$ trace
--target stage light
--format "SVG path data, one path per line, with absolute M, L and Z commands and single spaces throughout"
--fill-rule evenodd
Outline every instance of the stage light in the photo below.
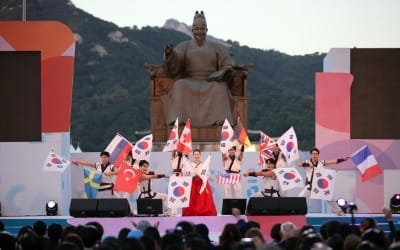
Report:
M 336 202 L 343 212 L 346 213 L 347 205 L 348 205 L 346 200 L 342 198 L 341 198 L 336 201 Z
M 357 205 L 353 202 L 349 202 L 348 204 L 347 211 L 352 214 L 358 210 L 358 209 Z
M 393 196 L 390 201 L 390 207 L 392 211 L 392 213 L 400 213 L 400 195 L 399 193 L 394 195 Z
M 347 201 L 345 199 L 341 198 L 337 200 L 337 204 L 341 207 L 346 206 L 347 205 Z
M 353 214 L 358 209 L 356 204 L 353 202 L 349 202 L 346 200 L 342 198 L 341 198 L 336 201 L 336 202 L 340 208 L 341 208 L 344 213 L 349 213 Z
M 46 215 L 49 216 L 53 216 L 57 215 L 58 210 L 58 206 L 56 202 L 52 200 L 51 200 L 46 203 Z

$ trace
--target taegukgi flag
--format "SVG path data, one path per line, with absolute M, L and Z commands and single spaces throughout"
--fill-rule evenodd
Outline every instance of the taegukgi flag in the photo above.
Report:
M 202 179 L 202 185 L 200 188 L 199 193 L 201 194 L 204 190 L 206 186 L 209 176 L 211 155 L 208 155 L 208 156 L 204 162 L 198 167 L 196 171 L 198 176 Z
M 44 164 L 43 169 L 44 171 L 63 172 L 67 168 L 70 163 L 70 161 L 65 159 L 58 155 L 53 151 L 50 151 L 48 155 Z
M 220 147 L 221 152 L 224 154 L 226 154 L 229 150 L 231 148 L 234 146 L 238 145 L 239 143 L 236 138 L 235 133 L 232 127 L 227 119 L 225 119 L 224 123 L 221 130 Z
M 290 190 L 294 188 L 301 187 L 299 188 L 304 187 L 304 184 L 302 176 L 299 173 L 295 168 L 287 167 L 289 168 L 278 168 L 273 170 L 273 171 L 277 177 L 281 190 L 284 191 Z
M 132 149 L 132 158 L 138 160 L 138 161 L 142 160 L 146 160 L 148 161 L 150 160 L 150 156 L 152 149 L 152 142 L 153 138 L 152 134 L 150 134 L 142 138 L 138 141 L 136 143 Z
M 189 206 L 191 190 L 192 181 L 192 177 L 190 176 L 182 177 L 172 176 L 169 178 L 168 191 L 168 200 L 167 207 L 170 208 L 184 208 Z
M 281 151 L 285 156 L 287 160 L 288 163 L 299 159 L 299 155 L 297 137 L 295 131 L 293 127 L 290 127 L 278 140 L 278 145 L 281 150 Z
M 166 144 L 163 149 L 163 152 L 170 152 L 176 150 L 179 139 L 178 131 L 179 119 L 177 118 L 173 127 L 171 130 L 168 138 Z
M 315 168 L 314 177 L 313 177 L 311 194 L 310 195 L 310 199 L 318 199 L 331 201 L 333 196 L 334 187 L 336 175 L 336 171 L 334 170 L 324 168 L 320 168 L 320 169 Z

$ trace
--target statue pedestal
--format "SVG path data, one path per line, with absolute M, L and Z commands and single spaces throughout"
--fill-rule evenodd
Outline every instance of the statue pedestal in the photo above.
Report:
M 209 127 L 203 127 L 199 128 L 193 127 L 191 129 L 192 137 L 192 141 L 195 142 L 219 143 L 220 139 L 221 135 L 221 127 L 223 126 L 211 126 Z M 156 129 L 153 129 L 152 133 L 153 135 L 153 141 L 156 142 L 166 142 L 170 132 L 172 128 L 172 126 L 168 126 L 168 127 Z M 179 129 L 179 135 L 182 133 L 184 126 L 179 126 L 178 131 Z
M 194 142 L 196 141 L 192 142 L 192 149 L 199 149 L 203 152 L 219 152 L 220 150 L 220 145 L 219 141 L 217 142 Z M 163 149 L 166 144 L 165 142 L 153 142 L 152 151 L 153 152 L 162 152 Z

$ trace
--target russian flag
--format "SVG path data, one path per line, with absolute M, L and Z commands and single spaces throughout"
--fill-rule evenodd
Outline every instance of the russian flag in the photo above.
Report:
M 120 166 L 122 162 L 127 156 L 132 149 L 133 145 L 125 138 L 119 134 L 118 133 L 108 145 L 105 150 L 106 151 L 110 153 L 110 162 L 116 166 Z
M 376 160 L 374 156 L 371 152 L 367 145 L 364 145 L 363 147 L 356 152 L 351 155 L 352 160 L 360 171 L 362 175 L 362 180 L 363 182 L 381 174 L 382 174 L 382 171 Z

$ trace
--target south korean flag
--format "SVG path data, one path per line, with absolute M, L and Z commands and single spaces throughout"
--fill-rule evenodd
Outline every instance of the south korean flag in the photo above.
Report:
M 220 147 L 221 152 L 224 154 L 228 153 L 229 149 L 233 147 L 233 146 L 237 146 L 239 143 L 236 138 L 235 133 L 228 120 L 226 118 L 225 120 L 221 130 Z
M 311 192 L 310 199 L 318 199 L 331 201 L 333 197 L 334 186 L 335 182 L 336 175 L 336 171 L 324 168 L 319 169 L 315 168 L 317 170 L 315 170 L 312 184 L 312 188 Z
M 150 156 L 152 149 L 152 144 L 153 138 L 152 134 L 150 134 L 142 138 L 138 141 L 136 143 L 133 147 L 132 150 L 132 158 L 138 160 L 145 160 L 149 161 L 150 160 Z
M 288 163 L 292 162 L 299 159 L 299 155 L 297 137 L 295 131 L 293 127 L 290 127 L 278 140 L 278 145 L 282 152 L 285 156 L 286 158 Z
M 304 184 L 303 180 L 301 176 L 295 168 L 278 168 L 273 170 L 278 179 L 278 181 L 280 185 L 281 190 L 284 191 L 290 190 L 294 188 L 300 187 L 300 188 L 304 186 Z
M 58 172 L 64 172 L 67 167 L 69 166 L 70 162 L 70 161 L 65 159 L 58 155 L 52 150 L 53 151 L 50 151 L 46 159 L 43 167 L 43 171 Z
M 187 177 L 183 177 L 171 176 L 169 181 L 168 188 L 168 200 L 167 207 L 170 208 L 184 208 L 189 206 L 191 190 L 192 181 L 192 177 L 188 176 Z

